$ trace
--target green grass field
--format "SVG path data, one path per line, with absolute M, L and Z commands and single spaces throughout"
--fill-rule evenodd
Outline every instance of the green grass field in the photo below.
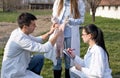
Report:
M 105 39 L 106 46 L 110 56 L 110 64 L 112 71 L 113 78 L 119 78 L 120 78 L 120 58 L 119 60 L 120 52 L 120 20 L 106 18 L 100 17 L 96 17 L 96 21 L 95 24 L 103 30 Z M 46 59 L 45 58 L 45 62 L 41 75 L 45 78 L 53 78 L 52 63 L 50 60 Z M 0 12 L 0 21 L 15 22 L 16 17 L 20 14 L 18 12 L 12 13 L 4 13 Z M 92 23 L 92 16 L 87 13 L 85 17 L 85 21 L 83 25 L 86 25 Z M 82 39 L 81 42 L 81 57 L 83 57 L 87 50 L 87 45 L 82 42 Z M 29 11 L 36 15 L 51 14 L 51 11 Z M 3 49 L 0 49 L 0 65 L 1 67 L 1 63 L 3 54 Z M 63 67 L 62 78 L 64 78 L 64 64 L 63 62 Z M 119 74 L 119 77 L 118 76 Z
M 36 15 L 46 15 L 51 14 L 51 10 L 21 10 L 23 11 L 10 12 L 4 12 L 0 11 L 0 22 L 16 22 L 16 20 L 19 14 L 23 12 L 29 12 Z

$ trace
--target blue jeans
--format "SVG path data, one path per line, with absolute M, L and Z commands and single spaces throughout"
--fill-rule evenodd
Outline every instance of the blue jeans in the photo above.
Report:
M 71 37 L 67 38 L 64 38 L 64 47 L 65 49 L 70 48 L 71 48 Z M 53 67 L 53 70 L 61 70 L 62 66 L 61 68 L 62 62 L 62 58 L 57 58 L 57 65 Z M 69 69 L 70 67 L 70 57 L 68 57 L 68 56 L 64 54 L 65 65 L 65 69 Z
M 36 54 L 38 55 L 34 55 L 31 59 L 30 63 L 29 64 L 28 70 L 30 70 L 35 73 L 39 75 L 40 75 L 42 67 L 43 67 L 44 61 L 44 56 L 40 54 Z

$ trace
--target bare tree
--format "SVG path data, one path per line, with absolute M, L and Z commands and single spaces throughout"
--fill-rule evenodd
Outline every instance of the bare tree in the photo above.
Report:
M 0 8 L 2 8 L 2 0 L 0 0 Z
M 3 0 L 3 11 L 13 11 L 14 10 L 15 4 L 15 2 L 14 4 L 15 0 Z
M 95 17 L 96 9 L 99 5 L 101 1 L 102 0 L 87 0 L 87 1 L 90 6 L 90 7 L 92 14 L 92 19 L 94 23 L 95 21 Z
M 21 8 L 27 3 L 24 3 L 24 5 L 22 4 L 23 0 L 2 0 L 3 7 L 3 11 L 9 12 L 13 11 L 17 11 L 16 10 Z M 28 1 L 29 0 L 27 0 L 27 1 Z

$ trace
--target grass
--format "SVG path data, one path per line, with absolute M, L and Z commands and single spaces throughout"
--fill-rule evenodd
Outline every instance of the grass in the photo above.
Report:
M 106 46 L 110 56 L 110 64 L 112 71 L 113 78 L 119 78 L 120 78 L 120 76 L 119 77 L 117 76 L 120 75 L 120 60 L 119 58 L 120 54 L 119 51 L 120 53 L 120 34 L 119 36 L 120 32 L 120 20 L 114 19 L 105 18 L 101 17 L 96 17 L 96 21 L 95 24 L 103 30 L 105 39 Z M 45 58 L 45 62 L 41 75 L 45 78 L 53 78 L 52 63 L 50 60 L 46 59 Z M 0 12 L 0 21 L 15 22 L 15 18 L 20 14 L 18 12 L 10 13 L 4 13 Z M 87 45 L 82 42 L 82 39 L 81 42 L 81 57 L 83 57 L 87 50 Z M 91 18 L 92 16 L 87 13 L 85 17 L 85 21 L 83 25 L 86 25 L 92 23 L 92 18 Z M 32 11 L 30 12 L 36 15 L 40 15 L 51 14 L 51 11 Z M 3 54 L 3 49 L 0 49 L 0 65 L 1 67 L 1 62 Z M 62 78 L 64 78 L 64 64 L 63 62 L 63 67 Z
M 3 51 L 5 50 L 1 49 L 0 50 L 0 67 L 1 69 L 1 64 L 3 55 Z
M 0 11 L 0 22 L 16 22 L 16 20 L 20 13 L 25 12 L 29 12 L 35 15 L 46 15 L 51 14 L 51 10 L 23 10 L 25 11 L 21 10 L 23 11 L 10 12 L 4 12 Z

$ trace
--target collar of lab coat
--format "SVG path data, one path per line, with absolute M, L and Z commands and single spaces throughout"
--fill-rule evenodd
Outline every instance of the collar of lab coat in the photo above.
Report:
M 97 45 L 95 44 L 91 47 L 89 47 L 87 52 L 93 53 Z

